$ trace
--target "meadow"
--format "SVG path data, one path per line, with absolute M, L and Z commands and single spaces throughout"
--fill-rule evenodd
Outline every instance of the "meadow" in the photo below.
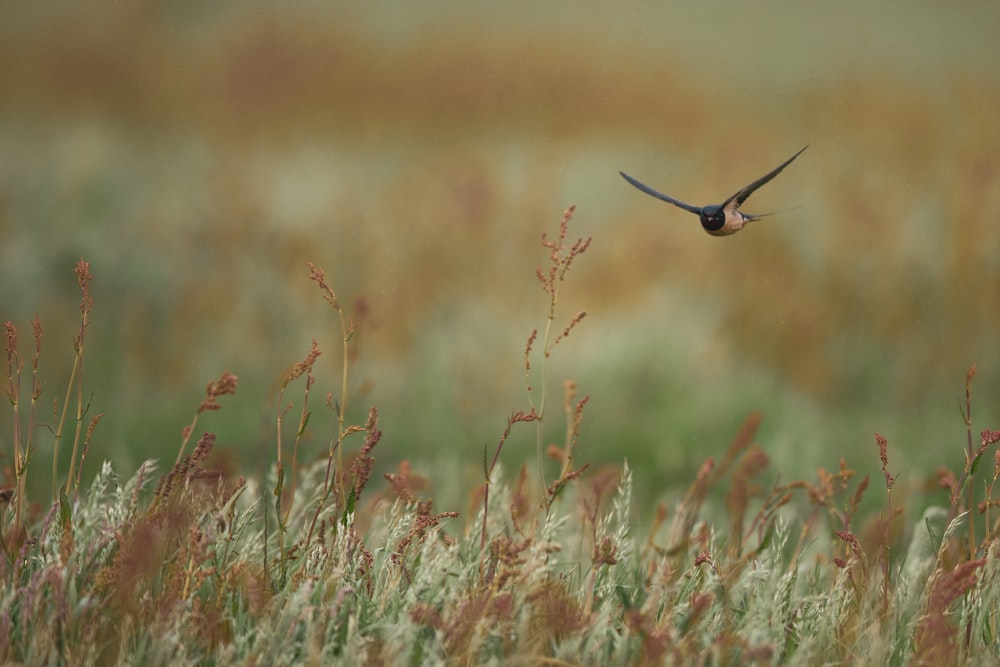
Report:
M 993 508 L 1000 348 L 999 92 L 991 6 L 959 14 L 937 7 L 802 6 L 788 1 L 765 16 L 748 8 L 724 12 L 696 3 L 637 2 L 628 13 L 587 1 L 570 11 L 522 6 L 460 11 L 444 0 L 403 11 L 388 0 L 350 9 L 299 0 L 279 10 L 256 3 L 101 8 L 37 2 L 8 13 L 0 28 L 0 321 L 8 322 L 4 370 L 11 411 L 0 411 L 4 558 L 0 647 L 5 662 L 275 664 L 321 661 L 411 663 L 852 662 L 995 662 Z M 808 143 L 811 148 L 746 205 L 751 213 L 800 206 L 726 239 L 707 238 L 693 218 L 634 191 L 616 175 L 620 169 L 691 202 L 717 201 Z
M 889 442 L 874 433 L 882 474 L 861 476 L 844 463 L 809 480 L 769 483 L 770 456 L 754 442 L 762 415 L 750 414 L 721 458 L 707 457 L 684 494 L 673 505 L 660 504 L 645 535 L 636 526 L 630 466 L 591 468 L 577 450 L 589 400 L 566 380 L 561 401 L 552 401 L 548 360 L 586 319 L 586 310 L 564 315 L 558 305 L 571 269 L 591 247 L 591 239 L 571 236 L 572 206 L 554 234 L 540 237 L 545 260 L 535 274 L 548 304 L 548 317 L 526 336 L 523 364 L 527 408 L 511 412 L 494 446 L 482 450 L 482 480 L 461 512 L 435 507 L 428 483 L 404 460 L 378 484 L 372 477 L 382 435 L 379 410 L 371 405 L 364 423 L 347 422 L 350 348 L 357 324 L 343 309 L 323 270 L 309 262 L 308 276 L 341 325 L 341 393 L 314 396 L 317 343 L 281 377 L 274 416 L 273 462 L 260 480 L 237 475 L 214 451 L 217 434 L 197 428 L 202 415 L 223 410 L 240 383 L 229 371 L 208 384 L 190 422 L 180 429 L 175 463 L 166 471 L 150 460 L 129 476 L 120 478 L 106 461 L 88 488 L 81 488 L 84 461 L 104 413 L 94 414 L 84 371 L 94 299 L 90 264 L 82 258 L 76 266 L 81 315 L 65 399 L 55 398 L 52 423 L 40 429 L 45 383 L 39 373 L 45 331 L 36 317 L 27 345 L 14 324 L 6 322 L 6 389 L 12 409 L 13 447 L 3 490 L 0 647 L 5 663 L 22 664 L 519 664 L 992 664 L 1000 654 L 995 607 L 1000 579 L 993 492 L 1000 475 L 1000 431 L 971 432 L 973 366 L 965 377 L 966 463 L 960 470 L 939 469 L 938 481 L 951 503 L 930 508 L 910 527 L 895 497 Z M 299 452 L 315 409 L 331 411 L 335 419 L 324 461 L 304 463 Z M 505 467 L 505 442 L 519 432 L 534 431 L 537 464 Z M 53 440 L 50 493 L 28 484 L 28 468 L 41 465 L 38 440 Z M 544 441 L 542 423 L 559 421 L 566 437 L 557 445 Z M 860 512 L 866 495 L 878 496 L 878 512 Z M 70 450 L 68 471 L 60 468 L 60 447 Z

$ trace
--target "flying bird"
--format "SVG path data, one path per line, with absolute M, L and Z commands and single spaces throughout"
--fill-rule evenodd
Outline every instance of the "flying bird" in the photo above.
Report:
M 698 215 L 702 226 L 708 234 L 719 236 L 730 235 L 742 229 L 748 222 L 771 215 L 778 212 L 753 215 L 743 213 L 737 209 L 758 189 L 770 181 L 801 154 L 808 145 L 770 172 L 738 191 L 720 204 L 698 207 L 687 204 L 662 193 L 640 182 L 623 172 L 619 172 L 622 177 L 633 186 L 645 193 Z

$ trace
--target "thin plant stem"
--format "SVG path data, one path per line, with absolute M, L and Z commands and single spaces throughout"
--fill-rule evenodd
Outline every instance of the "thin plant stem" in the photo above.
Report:
M 42 390 L 38 372 L 38 365 L 42 336 L 40 321 L 37 316 L 32 322 L 34 345 L 32 360 L 32 375 L 31 392 L 26 429 L 22 429 L 22 421 L 20 411 L 21 378 L 24 365 L 23 357 L 17 352 L 17 330 L 14 324 L 9 321 L 5 323 L 6 348 L 8 361 L 6 366 L 7 384 L 7 394 L 12 406 L 15 486 L 14 503 L 14 529 L 12 546 L 16 548 L 19 542 L 23 523 L 23 512 L 26 500 L 26 475 L 33 448 L 33 427 L 37 402 Z
M 965 420 L 967 436 L 967 466 L 970 475 L 974 458 L 971 411 L 971 400 L 972 380 L 976 373 L 976 367 L 972 364 L 967 373 L 965 387 Z M 975 505 L 974 484 L 968 484 L 968 507 L 970 514 L 968 522 L 968 536 L 969 556 L 970 560 L 975 558 L 976 545 L 975 530 L 975 522 L 971 513 Z
M 74 359 L 63 407 L 54 438 L 54 446 L 52 466 L 52 476 L 53 498 L 54 500 L 58 499 L 59 490 L 58 481 L 58 459 L 63 430 L 64 423 L 77 372 L 79 359 L 79 352 Z
M 282 407 L 284 391 L 290 383 L 302 375 L 306 376 L 302 407 L 293 445 L 291 467 L 291 479 L 289 493 L 289 499 L 293 498 L 296 484 L 297 472 L 297 456 L 300 444 L 311 415 L 308 406 L 311 388 L 315 381 L 312 370 L 316 360 L 321 354 L 315 338 L 310 351 L 303 361 L 299 362 L 285 377 L 279 392 L 277 422 L 277 431 L 278 465 L 283 465 L 282 446 L 282 428 L 283 418 L 288 409 Z M 291 502 L 286 506 L 284 518 L 279 517 L 279 521 L 286 522 L 291 510 Z
M 343 440 L 346 434 L 345 429 L 348 379 L 349 343 L 356 331 L 356 327 L 353 319 L 346 317 L 335 292 L 327 284 L 324 271 L 312 262 L 308 263 L 310 279 L 317 283 L 322 293 L 323 298 L 337 311 L 342 337 L 342 357 L 341 390 L 339 398 L 335 403 L 338 425 L 338 442 Z M 343 459 L 342 448 L 336 447 L 337 471 L 343 471 Z M 339 474 L 335 477 L 340 480 L 340 489 L 341 497 L 345 497 L 346 490 L 344 486 L 343 475 Z
M 274 490 L 274 506 L 278 527 L 279 562 L 281 570 L 280 583 L 284 585 L 287 569 L 287 555 L 285 547 L 285 537 L 294 494 L 298 445 L 309 419 L 308 404 L 309 390 L 313 381 L 311 371 L 316 359 L 321 353 L 315 340 L 313 340 L 311 349 L 303 361 L 296 364 L 284 377 L 278 392 L 276 422 L 276 482 Z M 289 500 L 283 511 L 284 481 L 283 430 L 284 417 L 292 405 L 284 406 L 284 393 L 290 383 L 302 375 L 306 375 L 306 385 L 302 411 L 293 446 Z
M 570 334 L 573 329 L 586 315 L 585 310 L 576 314 L 558 335 L 553 335 L 553 328 L 559 296 L 560 286 L 576 257 L 586 251 L 592 238 L 580 238 L 571 245 L 565 243 L 569 223 L 576 206 L 571 206 L 563 213 L 557 240 L 549 240 L 546 234 L 542 234 L 542 245 L 549 250 L 550 266 L 546 272 L 540 268 L 536 270 L 536 276 L 542 286 L 543 291 L 549 296 L 549 307 L 541 342 L 540 394 L 536 405 L 530 380 L 530 355 L 537 332 L 533 332 L 529 338 L 525 354 L 526 374 L 526 387 L 529 405 L 536 416 L 536 462 L 543 498 L 548 492 L 544 471 L 543 424 L 546 410 L 547 396 L 547 360 L 555 346 Z
M 82 429 L 84 410 L 82 377 L 85 333 L 89 322 L 89 313 L 93 305 L 93 301 L 89 288 L 89 284 L 93 277 L 89 269 L 89 263 L 81 258 L 74 269 L 81 292 L 81 321 L 79 333 L 74 340 L 75 357 L 59 422 L 55 437 L 55 444 L 53 454 L 53 499 L 59 498 L 58 470 L 58 457 L 63 429 L 71 397 L 75 387 L 77 394 L 76 417 L 77 424 L 75 430 L 74 443 L 67 480 L 72 480 Z

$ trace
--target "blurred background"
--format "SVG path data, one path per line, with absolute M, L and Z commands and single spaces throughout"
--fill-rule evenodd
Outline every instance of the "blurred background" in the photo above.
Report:
M 668 498 L 687 484 L 705 456 L 721 454 L 750 411 L 765 415 L 756 441 L 772 458 L 771 480 L 813 476 L 817 467 L 836 468 L 841 457 L 862 473 L 880 474 L 874 432 L 888 437 L 890 462 L 903 488 L 919 491 L 938 465 L 962 466 L 966 431 L 960 412 L 966 371 L 974 362 L 973 430 L 1000 426 L 1000 53 L 995 37 L 1000 8 L 996 3 L 776 3 L 636 2 L 614 8 L 605 3 L 319 2 L 22 3 L 6 8 L 0 29 L 0 320 L 17 323 L 28 353 L 31 317 L 39 314 L 45 333 L 43 406 L 65 393 L 80 298 L 72 270 L 81 255 L 92 263 L 94 304 L 84 374 L 94 412 L 104 412 L 86 466 L 110 456 L 124 474 L 149 456 L 170 462 L 208 382 L 227 370 L 240 376 L 240 390 L 199 422 L 249 475 L 273 463 L 276 386 L 316 337 L 321 349 L 305 460 L 321 457 L 337 424 L 320 397 L 340 387 L 340 335 L 335 314 L 308 279 L 306 262 L 315 261 L 359 324 L 350 362 L 348 421 L 362 424 L 369 405 L 379 405 L 384 437 L 375 455 L 385 471 L 407 458 L 443 506 L 463 506 L 512 410 L 527 408 L 522 354 L 530 330 L 543 327 L 549 304 L 534 275 L 548 259 L 539 235 L 555 233 L 565 207 L 576 204 L 569 238 L 594 237 L 563 285 L 556 325 L 585 309 L 589 315 L 550 358 L 547 440 L 562 442 L 562 381 L 571 378 L 588 397 L 576 461 L 633 464 L 642 499 Z M 751 213 L 800 206 L 725 239 L 707 236 L 693 216 L 635 191 L 619 178 L 619 169 L 695 205 L 718 202 L 808 144 L 809 150 L 746 204 Z M 501 458 L 509 473 L 534 456 L 534 429 L 516 428 Z M 39 428 L 35 467 L 45 480 L 52 435 Z M 10 412 L 0 412 L 0 446 L 9 466 Z

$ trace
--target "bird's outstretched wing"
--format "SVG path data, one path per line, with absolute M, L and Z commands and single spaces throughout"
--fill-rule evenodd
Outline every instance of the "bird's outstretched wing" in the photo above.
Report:
M 619 172 L 624 179 L 633 186 L 643 192 L 649 195 L 670 203 L 690 212 L 700 215 L 702 210 L 701 208 L 690 205 L 657 191 L 636 180 L 623 172 Z
M 770 181 L 801 154 L 809 146 L 807 145 L 801 149 L 794 155 L 770 172 L 740 190 L 727 199 L 721 206 L 725 209 L 730 210 L 736 210 L 758 189 Z M 755 217 L 764 217 L 760 215 Z

